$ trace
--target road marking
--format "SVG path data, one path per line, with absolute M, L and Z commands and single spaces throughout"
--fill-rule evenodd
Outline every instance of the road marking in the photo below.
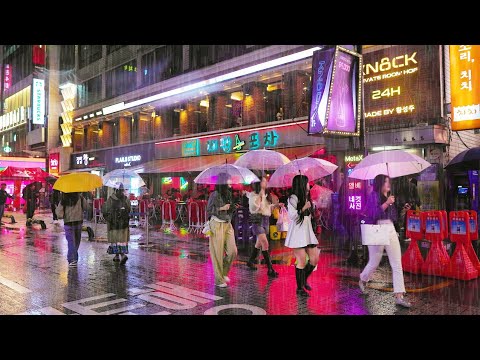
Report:
M 33 291 L 23 286 L 22 286 L 15 282 L 5 278 L 2 276 L 0 276 L 0 284 L 2 284 L 15 291 L 21 294 L 25 294 L 30 293 Z
M 67 315 L 52 307 L 45 307 L 37 310 L 32 310 L 25 312 L 17 314 L 18 315 Z

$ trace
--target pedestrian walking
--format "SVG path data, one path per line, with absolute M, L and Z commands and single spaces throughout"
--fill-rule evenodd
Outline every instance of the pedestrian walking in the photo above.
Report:
M 56 213 L 56 207 L 57 207 L 60 200 L 60 191 L 53 189 L 52 188 L 52 192 L 50 194 L 50 201 L 53 218 L 53 224 L 57 224 L 58 222 L 58 217 Z
M 6 183 L 2 183 L 0 189 L 0 227 L 2 223 L 2 219 L 4 214 L 5 206 L 7 198 L 13 199 L 13 196 L 7 193 L 6 188 Z
M 87 209 L 87 202 L 80 193 L 75 192 L 73 193 L 64 193 L 62 196 L 56 209 L 56 215 L 64 220 L 65 235 L 68 246 L 67 259 L 70 267 L 76 267 L 78 262 L 78 252 L 81 240 L 81 235 L 83 224 L 84 211 Z
M 268 269 L 267 276 L 277 278 L 279 273 L 275 271 L 272 264 L 269 253 L 269 243 L 267 237 L 267 233 L 269 229 L 270 219 L 272 212 L 272 208 L 280 206 L 277 197 L 272 198 L 267 189 L 268 183 L 266 177 L 261 177 L 261 182 L 252 183 L 253 191 L 247 194 L 249 201 L 250 221 L 252 225 L 252 231 L 256 238 L 256 242 L 251 255 L 246 265 L 252 270 L 256 270 L 257 257 L 260 251 L 261 251 Z
M 232 183 L 229 175 L 225 173 L 218 174 L 218 183 L 215 187 L 215 191 L 209 196 L 207 207 L 207 213 L 209 217 L 209 224 L 212 235 L 209 238 L 209 245 L 210 253 L 215 275 L 215 285 L 222 288 L 227 287 L 227 284 L 230 280 L 228 274 L 232 264 L 237 255 L 237 248 L 235 242 L 234 231 L 231 222 L 232 218 L 232 214 L 235 208 L 232 200 L 231 185 Z
M 107 252 L 115 255 L 113 259 L 114 262 L 120 262 L 121 265 L 124 265 L 128 259 L 128 244 L 130 236 L 129 224 L 131 207 L 130 202 L 124 193 L 124 188 L 123 184 L 120 184 L 118 189 L 114 192 L 102 206 L 102 213 L 107 222 L 107 234 L 109 245 Z
M 26 209 L 27 207 L 26 216 L 27 219 L 26 224 L 27 226 L 31 226 L 36 206 L 37 198 L 39 194 L 39 193 L 36 189 L 36 185 L 35 183 L 31 183 L 25 188 L 24 189 L 23 194 L 23 198 L 26 202 Z
M 318 264 L 319 256 L 319 252 L 317 248 L 318 242 L 312 227 L 312 204 L 310 200 L 309 193 L 310 188 L 309 184 L 308 177 L 304 175 L 297 175 L 293 178 L 292 185 L 292 193 L 288 200 L 288 215 L 290 220 L 287 235 L 284 246 L 294 249 L 294 253 L 297 263 L 295 267 L 297 288 L 296 293 L 301 296 L 308 297 L 309 293 L 305 290 L 312 290 L 311 286 L 307 282 L 308 278 Z M 305 260 L 308 254 L 309 261 Z
M 373 190 L 368 196 L 365 207 L 366 211 L 365 224 L 384 224 L 389 226 L 389 231 L 390 245 L 368 245 L 369 259 L 368 263 L 360 275 L 359 286 L 363 294 L 366 290 L 366 284 L 370 279 L 372 275 L 379 265 L 385 248 L 387 253 L 393 276 L 393 285 L 396 304 L 407 308 L 411 307 L 411 303 L 404 299 L 405 288 L 401 257 L 401 249 L 398 235 L 393 224 L 397 221 L 397 210 L 394 205 L 395 201 L 395 197 L 390 194 L 391 186 L 389 177 L 385 175 L 377 175 L 374 180 Z

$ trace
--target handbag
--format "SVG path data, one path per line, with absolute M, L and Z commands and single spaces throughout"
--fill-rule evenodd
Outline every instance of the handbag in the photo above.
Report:
M 372 224 L 361 224 L 361 229 L 362 245 L 390 245 L 390 236 L 392 224 L 380 224 L 376 225 Z
M 204 225 L 202 231 L 203 234 L 208 237 L 212 235 L 212 232 L 210 226 L 210 222 L 207 220 Z
M 281 208 L 279 211 L 279 214 L 277 222 L 277 230 L 281 232 L 287 232 L 288 230 L 289 225 L 288 212 L 285 208 Z

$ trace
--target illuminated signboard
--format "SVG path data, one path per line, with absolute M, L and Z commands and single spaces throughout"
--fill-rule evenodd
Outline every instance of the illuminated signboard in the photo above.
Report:
M 345 189 L 347 206 L 346 207 L 348 213 L 357 213 L 363 209 L 365 197 L 365 190 L 364 181 L 356 179 L 352 179 L 348 178 L 348 177 L 358 163 L 363 160 L 364 156 L 363 154 L 347 154 L 344 158 L 345 162 L 346 176 L 346 187 Z
M 193 138 L 167 140 L 159 142 L 155 144 L 155 157 L 158 159 L 177 158 L 191 156 L 214 155 L 241 153 L 246 151 L 266 148 L 271 149 L 315 145 L 320 145 L 325 144 L 321 138 L 310 136 L 305 136 L 305 126 L 308 122 L 306 119 L 295 123 L 261 126 L 255 128 L 237 131 L 230 131 L 218 134 L 206 135 Z
M 451 93 L 452 115 L 452 131 L 480 128 L 480 45 L 450 45 L 450 77 Z
M 59 162 L 60 158 L 60 154 L 58 153 L 51 153 L 49 156 L 49 173 L 56 175 L 60 172 L 59 169 L 60 164 Z
M 314 53 L 312 63 L 312 92 L 308 133 L 312 135 L 324 135 L 328 134 L 350 136 L 359 136 L 361 100 L 361 80 L 359 76 L 359 69 L 363 63 L 361 55 L 341 47 L 336 47 L 318 51 Z
M 115 163 L 118 164 L 123 164 L 124 167 L 128 167 L 132 166 L 131 162 L 137 162 L 141 161 L 142 157 L 141 155 L 129 155 L 131 156 L 127 156 L 115 157 Z
M 440 86 L 439 45 L 401 45 L 363 54 L 364 108 L 365 125 L 368 130 L 386 129 L 413 126 L 419 123 L 423 123 L 440 118 L 441 114 Z
M 194 139 L 192 140 L 187 140 L 183 142 L 182 143 L 182 157 L 199 156 L 200 154 L 200 143 L 199 139 Z
M 33 79 L 32 94 L 32 123 L 35 124 L 44 125 L 45 115 L 45 98 L 44 79 Z
M 95 157 L 88 156 L 90 155 L 86 153 L 83 154 L 75 156 L 75 165 L 82 165 L 86 167 L 94 160 L 95 160 Z
M 5 64 L 4 67 L 4 91 L 8 90 L 11 86 L 12 84 L 12 78 L 11 65 L 9 64 Z

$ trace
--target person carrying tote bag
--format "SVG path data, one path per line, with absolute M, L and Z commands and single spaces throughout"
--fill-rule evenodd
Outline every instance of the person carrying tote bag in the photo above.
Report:
M 369 259 L 368 263 L 360 275 L 359 286 L 363 294 L 366 290 L 366 284 L 370 279 L 372 275 L 379 265 L 385 248 L 387 253 L 393 276 L 393 285 L 396 304 L 407 308 L 411 307 L 411 303 L 404 299 L 405 288 L 401 258 L 401 250 L 398 236 L 393 223 L 398 219 L 397 211 L 394 205 L 395 201 L 395 197 L 390 194 L 391 186 L 389 177 L 385 175 L 377 175 L 374 180 L 374 189 L 368 196 L 365 208 L 367 213 L 365 223 L 371 225 L 379 225 L 376 227 L 362 225 L 362 243 L 368 245 L 369 255 Z M 377 239 L 371 239 L 367 238 L 369 235 Z

